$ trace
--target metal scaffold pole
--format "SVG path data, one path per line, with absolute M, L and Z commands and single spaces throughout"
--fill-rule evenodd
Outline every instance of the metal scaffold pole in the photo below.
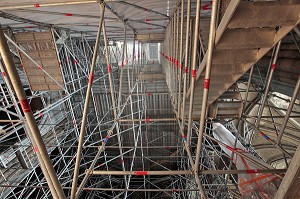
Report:
M 104 19 L 104 15 L 105 7 L 103 1 L 100 5 L 101 15 L 96 40 L 92 62 L 90 70 L 89 81 L 86 94 L 84 109 L 82 119 L 78 144 L 77 154 L 75 166 L 74 171 L 72 186 L 71 195 L 71 199 L 75 199 L 75 197 L 77 186 L 78 177 L 80 164 L 81 159 L 81 155 L 85 132 L 86 127 L 87 115 L 89 106 L 89 102 L 90 98 L 92 85 L 93 83 L 94 71 L 97 58 L 97 54 L 99 46 L 101 32 Z
M 213 0 L 212 3 L 212 12 L 210 26 L 209 40 L 208 49 L 208 56 L 205 73 L 204 88 L 202 102 L 200 119 L 197 146 L 196 154 L 195 167 L 195 171 L 199 171 L 199 165 L 201 154 L 201 150 L 203 137 L 204 127 L 207 109 L 207 103 L 209 90 L 210 82 L 211 71 L 212 63 L 212 59 L 215 42 L 215 32 L 216 26 L 217 10 L 218 0 Z

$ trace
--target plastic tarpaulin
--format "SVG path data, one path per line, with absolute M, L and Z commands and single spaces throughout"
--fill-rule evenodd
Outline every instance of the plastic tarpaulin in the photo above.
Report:
M 238 177 L 239 188 L 244 199 L 245 198 L 258 199 L 263 198 L 265 199 L 274 198 L 274 197 L 279 186 L 281 181 L 278 177 L 273 174 L 263 174 L 252 172 L 247 173 L 249 174 L 239 174 Z M 247 156 L 251 156 L 252 159 L 254 159 L 262 165 L 263 165 L 267 168 L 274 169 L 270 165 L 255 157 L 248 153 L 246 148 L 238 141 L 235 148 L 234 145 L 236 137 L 228 130 L 221 124 L 215 123 L 213 126 L 213 134 L 214 138 L 229 146 L 228 148 L 220 145 L 221 149 L 231 158 L 233 152 L 233 160 L 238 170 L 247 170 L 252 171 L 256 169 L 263 169 L 256 165 L 234 152 L 234 151 L 238 151 L 242 153 Z M 233 151 L 230 147 L 235 149 Z

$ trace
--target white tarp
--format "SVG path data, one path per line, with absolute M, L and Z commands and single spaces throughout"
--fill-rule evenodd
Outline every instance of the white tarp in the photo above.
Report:
M 268 174 L 252 173 L 247 174 L 239 174 L 238 176 L 239 188 L 244 198 L 258 199 L 261 198 L 273 198 L 280 184 L 280 179 L 276 176 L 272 174 Z M 234 145 L 236 137 L 227 129 L 223 125 L 219 123 L 215 123 L 213 126 L 213 134 L 214 138 L 229 146 L 228 148 L 224 147 L 225 146 L 220 145 L 221 149 L 231 158 L 233 151 L 228 149 L 229 147 L 234 148 Z M 252 171 L 257 169 L 261 169 L 263 168 L 259 167 L 246 159 L 235 153 L 233 157 L 233 160 L 238 170 L 247 170 Z M 237 140 L 236 149 L 239 151 L 255 160 L 267 168 L 262 169 L 270 168 L 274 168 L 269 165 L 261 160 L 255 157 L 248 153 L 246 148 Z

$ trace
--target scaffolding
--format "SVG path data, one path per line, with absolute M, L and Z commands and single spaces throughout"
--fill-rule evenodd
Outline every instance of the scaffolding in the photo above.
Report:
M 146 11 L 166 19 L 168 23 L 162 39 L 162 33 L 140 34 L 133 23 L 162 27 L 151 20 L 139 21 L 122 18 L 117 7 L 105 1 L 77 1 L 66 3 L 55 3 L 35 4 L 35 7 L 42 7 L 95 4 L 100 11 L 96 35 L 83 31 L 73 32 L 61 27 L 19 17 L 2 11 L 1 15 L 11 20 L 35 24 L 38 28 L 30 32 L 8 27 L 0 27 L 1 78 L 0 93 L 1 106 L 0 153 L 0 198 L 148 198 L 247 198 L 252 194 L 259 198 L 265 195 L 270 198 L 275 194 L 291 162 L 299 143 L 300 113 L 298 96 L 300 84 L 300 75 L 293 83 L 294 88 L 289 97 L 272 91 L 276 67 L 280 59 L 280 49 L 286 44 L 285 35 L 290 32 L 295 47 L 300 51 L 297 41 L 299 35 L 292 30 L 299 22 L 299 2 L 292 8 L 289 3 L 283 4 L 291 9 L 289 24 L 274 30 L 263 30 L 275 35 L 269 46 L 264 46 L 255 59 L 251 56 L 240 72 L 229 83 L 215 78 L 225 74 L 215 70 L 225 59 L 244 62 L 228 52 L 229 58 L 220 55 L 220 50 L 227 50 L 226 35 L 236 25 L 232 19 L 239 20 L 235 13 L 253 4 L 233 0 L 221 2 L 217 0 L 211 2 L 186 0 L 170 1 L 168 13 L 162 14 L 149 7 Z M 264 78 L 260 71 L 258 56 L 262 57 L 270 51 L 271 55 L 267 74 Z M 121 36 L 111 35 L 111 24 L 116 18 L 121 25 Z M 142 10 L 147 8 L 123 0 L 120 4 Z M 26 4 L 18 6 L 5 6 L 2 10 L 24 9 L 28 8 Z M 62 12 L 36 11 L 60 16 Z M 239 70 L 234 66 L 225 73 Z M 216 130 L 220 125 L 224 136 Z M 271 157 L 266 150 L 275 150 Z M 264 182 L 267 188 L 258 188 Z M 274 12 L 279 9 L 273 4 Z M 209 24 L 205 28 L 200 24 Z M 70 12 L 66 16 L 74 16 Z

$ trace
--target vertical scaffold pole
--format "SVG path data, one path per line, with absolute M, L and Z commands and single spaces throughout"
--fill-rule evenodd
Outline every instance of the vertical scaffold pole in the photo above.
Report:
M 195 173 L 198 173 L 199 169 L 199 165 L 201 152 L 202 142 L 203 136 L 204 126 L 206 115 L 207 104 L 208 98 L 209 89 L 211 72 L 212 60 L 213 51 L 215 43 L 215 32 L 216 26 L 217 10 L 218 0 L 213 0 L 212 3 L 212 10 L 210 26 L 209 40 L 208 47 L 208 58 L 205 73 L 204 87 L 203 94 L 201 112 L 199 128 L 197 145 L 196 154 L 195 165 L 194 169 Z M 199 34 L 195 35 L 196 36 Z
M 76 159 L 74 172 L 72 185 L 71 194 L 71 199 L 75 199 L 76 192 L 77 186 L 77 182 L 78 178 L 81 155 L 84 139 L 86 122 L 87 120 L 87 116 L 89 103 L 91 91 L 93 80 L 95 66 L 97 58 L 97 53 L 98 51 L 100 38 L 102 26 L 103 24 L 105 7 L 103 2 L 100 4 L 101 14 L 96 41 L 94 49 L 94 53 L 93 55 L 92 62 L 90 70 L 89 81 L 87 89 L 86 96 L 83 113 L 81 126 L 79 138 L 78 143 L 77 155 Z

